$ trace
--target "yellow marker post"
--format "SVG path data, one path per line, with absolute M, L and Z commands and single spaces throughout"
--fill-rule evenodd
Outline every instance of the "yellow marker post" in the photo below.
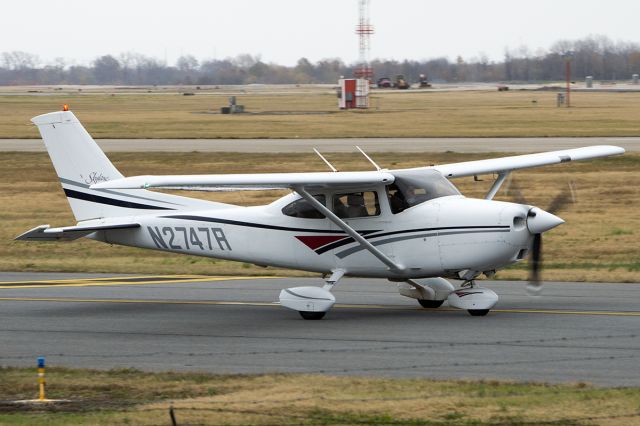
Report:
M 39 394 L 39 400 L 44 402 L 45 398 L 45 357 L 38 357 L 38 372 Z

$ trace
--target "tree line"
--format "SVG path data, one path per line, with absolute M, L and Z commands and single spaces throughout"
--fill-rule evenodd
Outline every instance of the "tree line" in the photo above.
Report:
M 352 76 L 357 64 L 347 64 L 339 59 L 324 59 L 313 63 L 305 58 L 299 59 L 294 67 L 262 62 L 260 56 L 242 54 L 233 58 L 200 60 L 192 55 L 181 56 L 172 66 L 156 58 L 136 53 L 98 56 L 90 65 L 70 65 L 63 57 L 43 65 L 37 56 L 26 52 L 12 51 L 0 53 L 0 85 L 68 84 L 79 85 L 95 84 L 118 85 L 214 85 L 335 83 L 340 76 Z M 392 60 L 376 59 L 371 62 L 376 78 L 403 74 L 411 81 L 416 81 L 420 74 L 426 74 L 431 82 L 538 82 L 564 80 L 565 76 L 565 56 L 571 51 L 572 78 L 579 80 L 591 75 L 597 80 L 624 80 L 640 72 L 640 44 L 631 42 L 615 42 L 604 36 L 591 36 L 580 40 L 557 42 L 547 50 L 532 52 L 526 47 L 506 50 L 502 61 L 491 61 L 484 55 L 466 60 L 459 56 L 453 62 L 446 57 L 423 60 Z

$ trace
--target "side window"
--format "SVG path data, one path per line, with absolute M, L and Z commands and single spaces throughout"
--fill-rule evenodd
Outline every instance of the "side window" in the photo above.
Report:
M 380 214 L 380 207 L 377 193 L 373 191 L 367 191 L 363 192 L 358 192 L 343 194 L 339 194 L 335 195 L 333 200 L 334 212 L 339 218 L 351 218 L 377 216 Z
M 386 187 L 388 199 L 389 199 L 390 208 L 393 214 L 399 213 L 410 207 L 414 206 L 434 198 L 436 198 L 428 192 L 428 188 L 422 187 L 415 187 L 408 185 L 400 186 L 393 184 Z
M 408 207 L 407 202 L 404 196 L 395 183 L 386 187 L 390 208 L 393 214 L 400 213 Z
M 325 218 L 325 216 L 308 203 L 306 200 L 301 198 L 289 204 L 282 209 L 282 214 L 293 217 L 309 219 L 321 219 Z M 323 195 L 314 195 L 314 198 L 324 205 L 326 206 L 326 197 Z

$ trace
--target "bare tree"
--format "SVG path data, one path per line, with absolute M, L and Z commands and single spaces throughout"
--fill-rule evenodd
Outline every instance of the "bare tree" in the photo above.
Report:
M 111 84 L 120 82 L 121 78 L 121 65 L 117 59 L 110 55 L 105 55 L 96 59 L 93 64 L 94 73 L 98 83 L 103 84 Z
M 13 51 L 9 52 L 2 52 L 2 59 L 3 67 L 10 70 L 21 70 L 32 69 L 36 68 L 40 61 L 37 55 L 21 51 Z
M 262 62 L 259 56 L 244 54 L 222 60 L 207 60 L 200 63 L 193 55 L 182 55 L 172 67 L 157 59 L 133 52 L 122 53 L 117 58 L 111 55 L 100 56 L 89 66 L 68 65 L 64 59 L 58 58 L 43 66 L 38 56 L 25 52 L 15 51 L 0 53 L 0 84 L 133 84 L 225 84 L 270 83 L 327 83 L 336 82 L 339 76 L 352 76 L 355 64 L 346 64 L 339 59 L 323 59 L 314 63 L 306 58 L 302 58 L 292 67 Z M 555 81 L 564 79 L 564 65 L 563 54 L 568 51 L 574 51 L 572 71 L 574 78 L 581 79 L 588 75 L 601 79 L 629 78 L 632 74 L 640 72 L 640 44 L 627 42 L 614 42 L 603 36 L 591 36 L 578 40 L 562 40 L 555 43 L 547 50 L 538 49 L 534 53 L 525 46 L 513 49 L 506 48 L 502 61 L 492 61 L 484 54 L 468 59 L 458 55 L 454 63 L 445 57 L 418 61 L 414 60 L 401 61 L 377 59 L 370 62 L 378 77 L 392 77 L 402 73 L 411 81 L 416 81 L 420 74 L 426 73 L 432 82 L 460 81 Z
M 176 67 L 181 71 L 189 73 L 195 71 L 199 67 L 199 63 L 197 59 L 192 55 L 183 55 L 177 59 L 176 63 Z

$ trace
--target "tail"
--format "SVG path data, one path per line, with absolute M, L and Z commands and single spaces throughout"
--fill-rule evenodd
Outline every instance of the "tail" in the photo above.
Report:
M 138 215 L 173 210 L 215 209 L 225 206 L 224 204 L 137 189 L 133 190 L 102 190 L 90 189 L 89 186 L 96 183 L 124 177 L 110 161 L 71 111 L 60 111 L 37 116 L 31 120 L 38 128 L 77 222 L 94 219 Z

